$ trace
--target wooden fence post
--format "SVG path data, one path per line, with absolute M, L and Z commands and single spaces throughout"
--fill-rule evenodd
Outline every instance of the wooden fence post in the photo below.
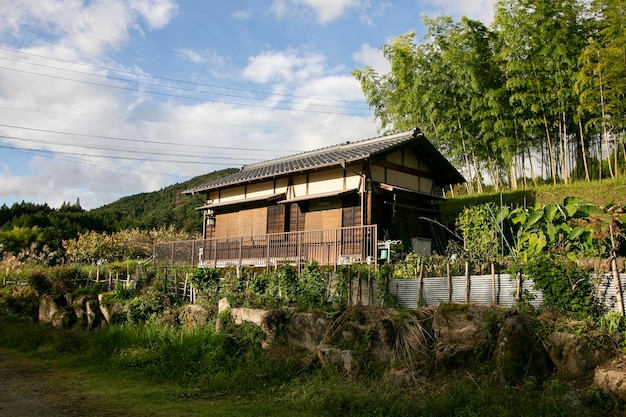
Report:
M 616 257 L 614 254 L 611 258 L 611 270 L 612 272 L 616 295 L 616 300 L 619 314 L 623 316 L 625 315 L 623 300 L 623 292 L 621 284 L 620 276 L 618 271 Z
M 452 279 L 450 265 L 449 263 L 446 263 L 447 274 L 448 294 L 448 303 L 449 305 L 452 301 Z
M 495 263 L 491 261 L 491 265 L 492 289 L 492 302 L 493 304 L 497 304 L 496 284 L 495 273 Z
M 465 279 L 466 283 L 465 294 L 465 298 L 466 304 L 470 304 L 470 293 L 471 289 L 470 288 L 471 284 L 470 271 L 469 261 L 465 261 Z
M 419 257 L 420 261 L 420 265 L 418 281 L 418 291 L 417 304 L 417 308 L 418 308 L 422 305 L 424 276 L 424 261 L 423 257 Z

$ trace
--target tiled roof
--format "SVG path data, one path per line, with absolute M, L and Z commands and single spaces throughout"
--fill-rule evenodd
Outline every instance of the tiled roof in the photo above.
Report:
M 452 170 L 449 182 L 444 182 L 448 184 L 464 182 L 463 178 L 436 149 L 424 137 L 418 129 L 354 142 L 346 142 L 327 147 L 244 166 L 239 172 L 214 180 L 201 186 L 183 191 L 187 194 L 192 194 L 260 180 L 282 176 L 293 173 L 303 172 L 326 167 L 335 166 L 368 159 L 380 154 L 389 152 L 396 148 L 414 141 L 420 141 L 420 150 L 426 150 L 426 156 L 440 158 L 447 164 L 448 171 Z M 427 144 L 427 149 L 422 149 L 423 143 Z M 437 161 L 438 165 L 442 161 Z

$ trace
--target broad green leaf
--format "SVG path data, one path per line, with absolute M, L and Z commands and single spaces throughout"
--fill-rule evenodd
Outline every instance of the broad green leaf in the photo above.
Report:
M 562 223 L 557 226 L 556 227 L 557 231 L 565 234 L 569 235 L 572 229 L 573 228 L 566 223 Z
M 549 204 L 545 206 L 545 219 L 547 223 L 552 223 L 557 212 L 557 206 L 554 204 Z
M 514 224 L 523 224 L 526 222 L 527 216 L 526 212 L 521 211 L 517 213 L 512 213 L 511 218 L 511 222 Z
M 545 232 L 547 236 L 549 241 L 551 241 L 551 242 L 555 240 L 556 232 L 557 234 L 557 229 L 552 223 L 548 223 L 546 226 Z
M 529 227 L 533 225 L 539 221 L 543 216 L 544 215 L 544 211 L 543 209 L 539 209 L 534 211 L 529 215 L 527 220 L 524 225 L 525 227 Z
M 510 212 L 511 212 L 509 207 L 507 206 L 503 206 L 496 216 L 496 221 L 499 223 L 509 217 Z
M 568 236 L 568 240 L 572 241 L 578 239 L 584 232 L 585 230 L 586 229 L 580 226 L 575 226 L 570 232 Z
M 568 204 L 564 206 L 566 213 L 567 211 L 568 218 L 570 218 L 574 216 L 578 209 L 576 205 L 572 204 Z
M 542 233 L 532 233 L 529 239 L 529 252 L 533 254 L 537 254 L 541 252 L 545 247 L 547 243 L 545 235 Z

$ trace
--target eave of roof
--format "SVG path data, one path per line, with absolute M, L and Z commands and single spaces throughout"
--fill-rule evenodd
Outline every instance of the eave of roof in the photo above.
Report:
M 427 157 L 437 159 L 436 167 L 439 175 L 444 174 L 443 182 L 447 184 L 460 183 L 466 181 L 461 175 L 422 134 L 418 129 L 390 135 L 372 138 L 354 142 L 347 142 L 323 148 L 244 166 L 239 172 L 215 180 L 204 185 L 183 191 L 183 194 L 194 194 L 268 179 L 281 177 L 296 173 L 309 171 L 334 166 L 343 166 L 347 164 L 371 159 L 379 155 L 388 153 L 399 147 L 411 142 L 415 142 L 421 153 L 425 153 Z

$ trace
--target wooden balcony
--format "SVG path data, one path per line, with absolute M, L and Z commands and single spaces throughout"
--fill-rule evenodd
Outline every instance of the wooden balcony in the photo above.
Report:
M 295 266 L 299 266 L 315 261 L 320 265 L 336 265 L 363 263 L 375 263 L 377 259 L 377 225 L 371 225 L 312 231 L 290 232 L 240 237 L 168 242 L 155 244 L 154 263 L 156 267 L 205 267 L 212 268 L 240 266 L 269 267 L 287 262 Z

